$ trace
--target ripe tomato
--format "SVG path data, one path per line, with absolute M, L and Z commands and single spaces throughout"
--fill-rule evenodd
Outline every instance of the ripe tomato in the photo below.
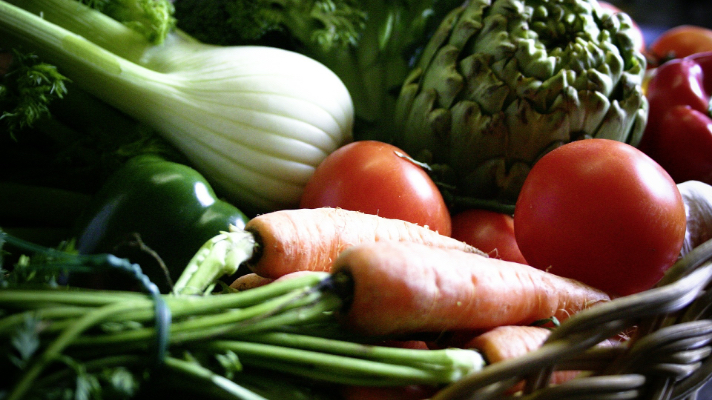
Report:
M 376 141 L 356 141 L 338 149 L 328 156 L 317 168 L 305 187 L 300 204 L 300 208 L 337 207 L 416 223 L 448 236 L 451 232 L 451 219 L 448 209 L 438 188 L 422 167 L 409 160 L 405 152 L 392 145 Z
M 530 265 L 563 276 L 575 279 L 614 295 L 626 295 L 651 288 L 677 259 L 683 242 L 686 226 L 686 216 L 683 200 L 675 184 L 666 171 L 645 154 L 630 145 L 608 139 L 586 139 L 567 144 L 548 153 L 535 164 L 526 179 L 515 206 L 514 223 L 516 240 L 523 255 Z
M 650 45 L 650 52 L 653 57 L 661 62 L 671 58 L 683 58 L 696 53 L 712 51 L 712 29 L 691 25 L 680 25 L 664 32 Z
M 646 51 L 646 46 L 644 38 L 642 31 L 636 22 L 631 19 L 633 26 L 632 39 L 636 46 L 636 49 L 643 53 Z M 623 12 L 622 10 L 610 3 L 602 1 L 598 1 L 599 5 L 604 9 L 610 10 L 615 13 Z
M 452 216 L 452 237 L 475 247 L 495 258 L 526 264 L 526 262 L 519 249 L 515 238 L 513 218 L 509 215 L 493 211 L 478 209 L 470 209 L 458 213 Z

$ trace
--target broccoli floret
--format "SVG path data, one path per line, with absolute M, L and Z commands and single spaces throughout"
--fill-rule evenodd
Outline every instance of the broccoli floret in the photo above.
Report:
M 366 24 L 366 13 L 358 7 L 358 2 L 354 0 L 265 0 L 246 1 L 225 0 L 175 0 L 175 14 L 178 19 L 179 27 L 197 39 L 207 43 L 222 45 L 233 45 L 250 43 L 261 39 L 271 32 L 286 32 L 295 39 L 308 46 L 317 46 L 324 50 L 356 44 Z
M 43 116 L 49 115 L 49 105 L 54 99 L 62 98 L 67 92 L 66 84 L 69 80 L 59 72 L 55 66 L 40 61 L 34 53 L 26 53 L 16 49 L 9 51 L 0 50 L 0 123 L 13 138 L 20 130 L 31 126 Z
M 77 0 L 80 2 L 100 11 L 145 36 L 152 44 L 161 44 L 169 32 L 175 27 L 176 21 L 174 17 L 174 4 L 169 0 Z

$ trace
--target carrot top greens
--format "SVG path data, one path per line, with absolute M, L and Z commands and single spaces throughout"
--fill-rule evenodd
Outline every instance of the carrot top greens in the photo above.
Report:
M 428 351 L 377 346 L 378 338 L 353 336 L 341 328 L 333 315 L 343 306 L 341 298 L 331 289 L 329 273 L 315 273 L 240 292 L 230 292 L 208 295 L 159 295 L 151 282 L 145 280 L 139 266 L 108 255 L 80 256 L 64 250 L 44 248 L 1 233 L 4 250 L 27 253 L 18 264 L 2 272 L 0 297 L 0 342 L 9 355 L 0 361 L 2 371 L 10 371 L 0 388 L 9 400 L 33 397 L 52 399 L 63 393 L 94 398 L 111 393 L 130 398 L 160 376 L 178 383 L 182 378 L 202 383 L 201 388 L 242 399 L 285 398 L 285 392 L 318 399 L 325 395 L 318 390 L 337 383 L 374 386 L 420 384 L 440 385 L 451 383 L 484 366 L 483 357 L 475 351 L 460 349 Z M 97 273 L 108 268 L 119 268 L 136 277 L 147 293 L 115 290 L 92 290 L 58 284 L 66 273 Z M 273 380 L 270 385 L 257 384 L 261 378 L 276 374 L 287 378 Z M 292 385 L 292 378 L 301 378 L 301 385 Z M 152 350 L 155 357 L 145 357 Z

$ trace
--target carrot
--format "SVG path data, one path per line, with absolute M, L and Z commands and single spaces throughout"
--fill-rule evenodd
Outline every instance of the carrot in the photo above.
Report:
M 464 348 L 470 348 L 479 350 L 483 355 L 489 364 L 495 363 L 523 355 L 540 347 L 546 340 L 551 332 L 549 329 L 536 326 L 500 326 L 476 336 L 464 344 Z
M 524 355 L 541 347 L 548 337 L 551 331 L 545 328 L 534 326 L 500 326 L 475 337 L 465 344 L 465 348 L 476 349 L 481 352 L 489 364 L 495 363 Z M 553 384 L 562 383 L 571 380 L 578 376 L 582 372 L 577 370 L 563 370 L 553 372 L 548 383 Z M 524 382 L 520 382 L 509 389 L 508 393 L 514 393 L 524 388 Z
M 230 285 L 230 287 L 239 291 L 242 291 L 266 285 L 267 284 L 281 281 L 298 277 L 302 275 L 316 273 L 313 271 L 298 271 L 284 275 L 276 279 L 262 277 L 254 273 L 248 273 L 237 278 Z
M 597 303 L 610 300 L 607 294 L 577 281 L 561 277 L 529 266 L 456 250 L 436 248 L 414 243 L 379 242 L 354 246 L 342 252 L 333 265 L 331 279 L 335 286 L 334 290 L 344 298 L 345 304 L 339 316 L 345 326 L 366 334 L 381 335 L 459 330 L 488 329 L 503 325 L 524 325 L 553 316 L 562 321 L 571 315 Z
M 463 348 L 479 350 L 489 365 L 495 363 L 524 355 L 541 347 L 549 337 L 552 330 L 537 326 L 500 326 L 476 336 L 462 346 Z M 549 384 L 559 384 L 573 379 L 580 375 L 582 371 L 578 370 L 558 370 L 553 372 L 549 380 Z M 598 343 L 597 347 L 612 347 L 621 343 L 616 337 Z M 508 394 L 524 389 L 524 382 L 520 382 L 508 390 Z
M 260 276 L 254 273 L 248 273 L 235 279 L 230 285 L 231 288 L 236 290 L 241 291 L 252 289 L 258 287 L 263 286 L 274 281 L 274 279 L 266 278 Z
M 245 230 L 252 233 L 257 244 L 257 248 L 253 256 L 246 263 L 252 271 L 263 277 L 277 278 L 288 273 L 302 270 L 329 271 L 332 263 L 343 250 L 355 244 L 382 241 L 397 241 L 416 242 L 438 247 L 459 249 L 470 252 L 480 252 L 476 248 L 413 223 L 337 208 L 283 210 L 256 216 L 246 224 Z

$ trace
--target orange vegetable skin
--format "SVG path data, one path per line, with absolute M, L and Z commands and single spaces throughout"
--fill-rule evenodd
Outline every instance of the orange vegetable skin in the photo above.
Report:
M 475 337 L 464 346 L 466 348 L 476 349 L 481 352 L 489 364 L 495 363 L 524 355 L 541 347 L 548 337 L 551 331 L 545 328 L 534 326 L 500 326 Z M 581 371 L 571 370 L 564 371 L 555 371 L 551 377 L 549 383 L 553 384 L 558 383 L 562 383 L 572 379 L 579 375 Z M 521 382 L 511 388 L 509 392 L 510 393 L 523 389 L 523 382 Z
M 489 364 L 495 363 L 523 355 L 531 351 L 538 349 L 546 340 L 550 334 L 550 330 L 545 328 L 534 326 L 500 326 L 476 336 L 464 345 L 465 348 L 470 348 L 479 350 L 483 355 Z
M 551 274 L 526 265 L 496 259 L 452 249 L 440 249 L 413 243 L 380 242 L 354 246 L 344 251 L 335 262 L 332 271 L 333 275 L 343 274 L 353 282 L 353 297 L 340 314 L 343 324 L 359 332 L 376 335 L 463 330 L 489 329 L 503 325 L 526 325 L 538 320 L 554 316 L 561 320 L 597 303 L 611 300 L 607 294 L 576 281 Z
M 336 208 L 283 210 L 257 216 L 246 224 L 245 230 L 253 233 L 259 246 L 257 254 L 247 264 L 253 272 L 261 276 L 274 279 L 292 272 L 307 270 L 318 271 L 329 271 L 333 262 L 344 249 L 357 244 L 382 241 L 407 242 L 415 242 L 437 247 L 452 248 L 470 252 L 480 252 L 474 247 L 416 224 L 396 219 L 389 219 L 359 212 Z
M 253 273 L 249 273 L 235 279 L 230 285 L 231 288 L 240 291 L 251 289 L 258 287 L 263 286 L 274 281 L 274 280 L 269 278 L 265 278 Z

